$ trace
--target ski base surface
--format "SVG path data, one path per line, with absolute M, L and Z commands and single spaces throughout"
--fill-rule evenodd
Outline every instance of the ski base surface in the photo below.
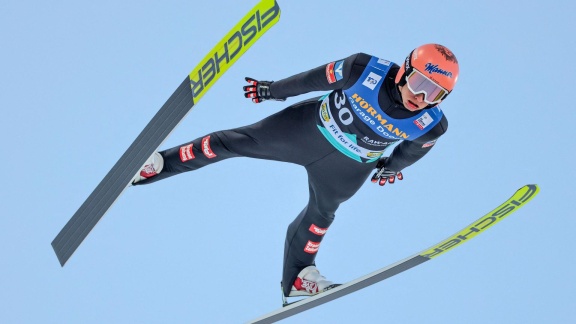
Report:
M 454 248 L 471 239 L 497 223 L 504 218 L 514 212 L 527 203 L 539 193 L 539 186 L 532 184 L 518 189 L 515 194 L 499 206 L 460 231 L 439 243 L 412 256 L 352 281 L 311 297 L 298 301 L 289 304 L 284 307 L 246 323 L 255 324 L 273 323 L 357 291 L 398 274 L 432 259 Z
M 233 64 L 267 31 L 280 20 L 280 9 L 276 0 L 261 0 L 256 6 L 252 8 L 204 58 L 185 79 L 112 168 L 96 188 L 67 223 L 52 242 L 52 246 L 62 267 L 66 263 L 82 242 L 128 186 L 133 177 L 138 171 L 200 99 L 220 77 Z

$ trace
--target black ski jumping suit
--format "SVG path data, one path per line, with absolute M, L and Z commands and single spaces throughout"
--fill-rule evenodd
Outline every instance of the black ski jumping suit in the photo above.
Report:
M 399 65 L 366 54 L 360 53 L 272 83 L 270 90 L 274 98 L 286 98 L 314 91 L 332 91 L 325 96 L 309 99 L 295 104 L 252 125 L 229 130 L 217 131 L 179 146 L 160 152 L 164 159 L 164 167 L 160 174 L 136 184 L 148 184 L 184 172 L 191 171 L 222 160 L 234 157 L 247 157 L 295 163 L 303 166 L 307 170 L 310 194 L 308 203 L 288 228 L 285 244 L 283 278 L 283 292 L 287 297 L 299 272 L 304 268 L 313 264 L 322 239 L 334 219 L 336 211 L 340 204 L 353 196 L 371 174 L 387 146 L 400 141 L 387 160 L 386 167 L 394 171 L 399 171 L 419 160 L 432 148 L 436 141 L 447 130 L 447 119 L 439 108 L 428 108 L 421 111 L 412 112 L 404 108 L 395 80 Z

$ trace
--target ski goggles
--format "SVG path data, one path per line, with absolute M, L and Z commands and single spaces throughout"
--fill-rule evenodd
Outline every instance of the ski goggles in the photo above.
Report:
M 406 78 L 406 83 L 411 92 L 416 95 L 419 94 L 424 94 L 424 101 L 429 104 L 436 104 L 443 100 L 447 96 L 449 92 L 431 80 L 416 69 L 412 69 L 412 71 Z

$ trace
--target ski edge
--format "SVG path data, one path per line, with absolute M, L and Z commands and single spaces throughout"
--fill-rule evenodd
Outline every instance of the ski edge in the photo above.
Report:
M 273 323 L 344 296 L 377 283 L 432 259 L 458 246 L 479 234 L 489 228 L 527 203 L 539 193 L 539 187 L 535 184 L 530 184 L 522 187 L 516 191 L 514 195 L 494 209 L 460 231 L 437 244 L 416 254 L 373 272 L 327 291 L 290 304 L 246 323 L 249 324 L 264 324 Z M 466 232 L 469 235 L 461 235 Z

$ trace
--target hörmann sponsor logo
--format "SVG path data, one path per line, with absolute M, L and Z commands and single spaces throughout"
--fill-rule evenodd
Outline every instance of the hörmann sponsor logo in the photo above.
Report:
M 322 236 L 326 233 L 328 228 L 323 228 L 316 226 L 318 225 L 312 224 L 310 225 L 309 231 L 317 235 Z
M 377 129 L 383 134 L 394 137 L 400 139 L 406 139 L 410 136 L 404 132 L 396 127 L 380 114 L 366 101 L 360 96 L 356 92 L 350 97 L 351 101 L 356 109 L 360 108 L 360 109 L 364 110 L 367 115 L 365 117 L 370 119 L 369 122 L 374 125 L 378 123 Z
M 527 202 L 537 191 L 537 186 L 530 185 L 527 192 L 522 197 L 517 200 L 513 199 L 506 203 L 504 205 L 493 212 L 483 217 L 468 228 L 462 231 L 451 238 L 424 252 L 421 256 L 428 258 L 433 258 L 455 247 L 469 239 L 470 239 L 497 222 L 501 219 L 509 214 L 517 208 L 521 207 L 523 203 Z
M 264 32 L 263 29 L 280 14 L 280 9 L 276 1 L 274 1 L 274 6 L 263 13 L 259 10 L 254 13 L 245 23 L 236 30 L 224 44 L 223 49 L 214 51 L 198 71 L 197 76 L 190 75 L 190 81 L 194 98 L 197 97 L 204 89 L 221 71 L 223 66 L 227 66 L 241 51 L 243 47 L 251 43 L 257 35 Z

